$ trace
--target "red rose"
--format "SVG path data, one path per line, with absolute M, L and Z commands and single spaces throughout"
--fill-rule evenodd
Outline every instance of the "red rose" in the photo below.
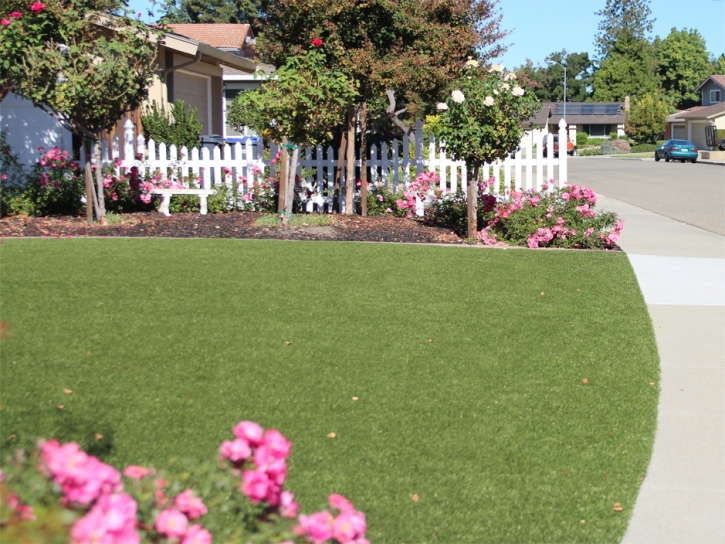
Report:
M 7 16 L 13 19 L 19 19 L 22 17 L 22 13 L 18 11 L 16 11 L 9 14 Z
M 312 45 L 316 47 L 321 47 L 323 44 L 323 40 L 320 38 L 316 38 L 311 41 Z
M 39 1 L 35 1 L 31 6 L 31 11 L 35 13 L 39 13 L 43 11 L 46 7 L 45 4 L 44 4 Z

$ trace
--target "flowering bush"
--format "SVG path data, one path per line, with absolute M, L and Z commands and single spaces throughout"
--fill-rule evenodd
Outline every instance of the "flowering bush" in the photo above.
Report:
M 493 245 L 503 242 L 515 245 L 526 245 L 531 248 L 546 247 L 579 248 L 590 249 L 611 247 L 615 244 L 624 225 L 623 221 L 617 220 L 616 214 L 609 212 L 598 213 L 594 210 L 597 200 L 595 192 L 588 188 L 572 184 L 549 192 L 545 185 L 542 192 L 530 191 L 511 191 L 510 199 L 497 203 L 487 226 L 478 232 L 478 239 L 485 245 Z
M 47 151 L 42 147 L 37 149 L 41 156 L 29 174 L 26 187 L 26 197 L 29 204 L 26 213 L 37 216 L 54 215 L 74 215 L 79 214 L 86 208 L 83 200 L 85 193 L 85 183 L 77 162 L 71 162 L 67 151 L 61 151 L 57 146 Z
M 104 192 L 105 206 L 107 211 L 115 213 L 126 213 L 140 211 L 147 211 L 154 208 L 150 195 L 143 191 L 142 186 L 144 182 L 137 167 L 132 168 L 126 173 L 122 173 L 116 176 L 111 166 L 104 169 Z
M 329 504 L 336 513 L 326 510 L 309 515 L 298 515 L 299 506 L 291 492 L 283 490 L 291 444 L 280 432 L 273 429 L 265 430 L 255 422 L 243 421 L 233 427 L 234 439 L 222 442 L 218 462 L 199 465 L 174 477 L 159 473 L 155 469 L 132 465 L 121 472 L 83 451 L 76 443 L 59 444 L 57 440 L 41 441 L 30 457 L 20 450 L 6 460 L 0 475 L 0 537 L 6 542 L 55 542 L 121 544 L 145 542 L 192 544 L 210 544 L 214 538 L 221 542 L 299 542 L 351 544 L 367 544 L 365 515 L 341 495 L 329 495 Z

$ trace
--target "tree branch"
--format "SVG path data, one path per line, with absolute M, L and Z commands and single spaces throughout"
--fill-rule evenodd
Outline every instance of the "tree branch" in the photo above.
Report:
M 389 89 L 385 91 L 389 102 L 389 108 L 385 111 L 391 121 L 406 134 L 412 132 L 413 128 L 406 125 L 398 116 L 407 110 L 407 108 L 397 111 L 395 110 L 396 102 L 395 95 L 395 91 Z

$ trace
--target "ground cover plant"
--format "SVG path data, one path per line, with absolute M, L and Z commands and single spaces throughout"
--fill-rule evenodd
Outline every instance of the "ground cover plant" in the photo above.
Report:
M 281 431 L 292 443 L 287 484 L 306 513 L 326 506 L 328 493 L 341 493 L 366 514 L 370 542 L 619 542 L 651 454 L 658 389 L 657 354 L 648 314 L 626 255 L 616 252 L 571 252 L 360 244 L 218 240 L 5 240 L 0 247 L 0 319 L 4 320 L 1 453 L 32 446 L 37 436 L 77 441 L 86 451 L 115 466 L 134 464 L 174 469 L 185 465 L 170 458 L 208 459 L 218 454 L 218 442 L 242 418 Z

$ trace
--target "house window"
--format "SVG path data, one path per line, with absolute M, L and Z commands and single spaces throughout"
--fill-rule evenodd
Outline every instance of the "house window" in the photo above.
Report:
M 710 93 L 710 100 L 711 104 L 713 104 L 721 102 L 721 91 L 719 90 L 711 90 Z

